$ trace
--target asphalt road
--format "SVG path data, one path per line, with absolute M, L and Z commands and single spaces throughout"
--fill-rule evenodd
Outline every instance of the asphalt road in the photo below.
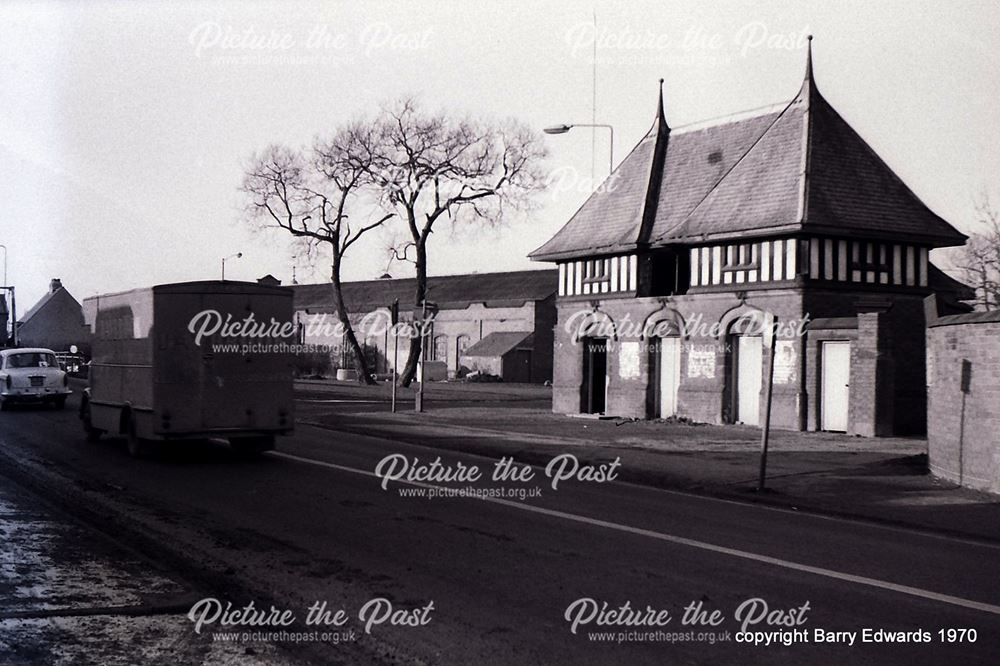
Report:
M 366 601 L 383 596 L 398 610 L 416 610 L 434 602 L 423 626 L 375 626 L 355 642 L 337 645 L 284 646 L 286 656 L 329 663 L 549 664 L 940 663 L 994 663 L 1000 647 L 1000 547 L 612 482 L 566 480 L 554 490 L 540 468 L 531 482 L 390 483 L 385 490 L 373 471 L 389 455 L 479 466 L 488 477 L 494 461 L 307 426 L 279 442 L 280 451 L 256 461 L 239 460 L 218 442 L 175 447 L 148 461 L 130 460 L 120 439 L 85 443 L 71 402 L 66 411 L 26 409 L 0 413 L 0 473 L 18 478 L 87 516 L 190 581 L 192 599 L 227 591 L 235 603 L 277 604 L 301 616 L 317 600 L 355 615 Z M 564 615 L 580 599 L 668 611 L 673 618 L 663 627 L 579 625 L 575 635 Z M 750 631 L 804 630 L 810 642 L 762 647 L 735 642 L 738 607 L 750 599 L 762 599 L 770 614 L 747 626 Z M 538 490 L 542 496 L 524 498 L 425 497 L 403 496 L 440 487 Z M 863 630 L 928 631 L 931 642 L 861 643 Z M 719 626 L 684 625 L 682 612 L 692 601 L 721 614 Z M 856 633 L 855 644 L 814 642 L 816 629 Z M 976 642 L 942 642 L 938 629 L 975 629 Z M 299 405 L 304 416 L 325 408 L 316 402 Z M 211 640 L 191 630 L 189 641 Z

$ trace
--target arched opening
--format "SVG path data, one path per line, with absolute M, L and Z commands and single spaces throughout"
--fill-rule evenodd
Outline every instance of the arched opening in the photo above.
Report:
M 761 333 L 761 316 L 753 314 L 749 314 L 734 321 L 728 328 L 726 343 L 726 386 L 725 415 L 728 422 L 757 426 L 760 422 L 760 396 L 763 383 L 763 339 Z
M 678 415 L 678 395 L 681 376 L 681 353 L 683 340 L 680 327 L 675 317 L 662 317 L 646 324 L 644 336 L 647 342 L 648 352 L 647 414 L 649 418 L 669 418 Z
M 607 338 L 584 336 L 581 340 L 583 351 L 582 357 L 583 367 L 583 379 L 581 387 L 581 412 L 592 414 L 604 414 L 607 407 Z
M 578 343 L 582 351 L 581 358 L 580 413 L 603 414 L 607 409 L 607 397 L 609 380 L 608 373 L 608 341 L 617 339 L 617 331 L 614 321 L 605 313 L 595 310 L 582 315 L 576 328 L 574 342 Z

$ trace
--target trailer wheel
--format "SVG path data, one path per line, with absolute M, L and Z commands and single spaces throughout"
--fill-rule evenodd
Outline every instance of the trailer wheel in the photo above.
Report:
M 86 436 L 87 442 L 97 442 L 103 433 L 103 431 L 92 426 L 90 402 L 85 400 L 81 409 L 81 418 Z
M 251 458 L 255 458 L 260 456 L 263 452 L 275 449 L 275 438 L 272 434 L 263 436 L 234 438 L 229 439 L 230 445 L 235 452 L 242 457 Z
M 137 436 L 134 414 L 129 415 L 127 438 L 127 447 L 129 455 L 133 458 L 138 459 L 142 459 L 148 457 L 149 453 L 149 442 Z

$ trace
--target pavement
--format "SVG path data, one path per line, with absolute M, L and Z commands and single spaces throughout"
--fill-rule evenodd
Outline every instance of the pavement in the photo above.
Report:
M 164 570 L 156 562 L 78 520 L 5 477 L 0 479 L 0 664 L 70 664 L 77 666 L 201 663 L 225 665 L 289 664 L 270 644 L 248 652 L 244 645 L 221 642 L 193 642 L 182 619 L 197 598 L 188 582 Z
M 707 425 L 678 422 L 579 418 L 550 412 L 551 388 L 534 385 L 428 383 L 425 413 L 413 412 L 412 390 L 401 390 L 399 409 L 395 414 L 386 409 L 389 387 L 306 379 L 296 383 L 304 401 L 329 407 L 323 414 L 304 413 L 305 421 L 332 430 L 372 434 L 446 450 L 471 452 L 492 457 L 512 456 L 518 461 L 543 465 L 555 455 L 571 449 L 582 460 L 596 463 L 621 458 L 621 480 L 657 487 L 909 527 L 1000 543 L 1000 497 L 964 488 L 927 473 L 925 438 L 859 438 L 841 434 L 774 430 L 770 438 L 765 492 L 758 492 L 761 429 L 752 427 Z

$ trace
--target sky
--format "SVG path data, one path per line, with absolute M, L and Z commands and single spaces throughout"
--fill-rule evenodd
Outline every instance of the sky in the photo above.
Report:
M 608 123 L 615 128 L 614 160 L 622 159 L 652 124 L 661 76 L 668 122 L 673 127 L 790 100 L 802 82 L 807 34 L 813 34 L 815 75 L 820 91 L 931 209 L 965 232 L 975 231 L 974 198 L 985 189 L 1000 203 L 1000 104 L 1000 5 L 993 2 L 680 2 L 411 2 L 190 2 L 4 3 L 0 8 L 0 242 L 7 247 L 7 282 L 16 286 L 20 313 L 43 295 L 55 277 L 78 298 L 167 282 L 219 278 L 222 256 L 244 253 L 226 263 L 227 278 L 252 280 L 270 272 L 286 283 L 321 281 L 329 276 L 328 264 L 300 256 L 284 234 L 256 231 L 242 218 L 239 182 L 248 156 L 272 142 L 301 147 L 403 95 L 416 95 L 428 110 L 499 120 L 515 118 L 537 129 L 561 123 Z M 497 230 L 438 229 L 429 245 L 431 275 L 539 268 L 525 257 L 565 223 L 607 171 L 609 133 L 577 128 L 566 134 L 544 137 L 550 151 L 545 166 L 555 175 L 529 214 L 513 215 Z M 387 271 L 387 233 L 353 249 L 343 271 L 347 279 L 371 279 Z M 411 274 L 409 265 L 393 264 L 388 271 L 398 278 Z

